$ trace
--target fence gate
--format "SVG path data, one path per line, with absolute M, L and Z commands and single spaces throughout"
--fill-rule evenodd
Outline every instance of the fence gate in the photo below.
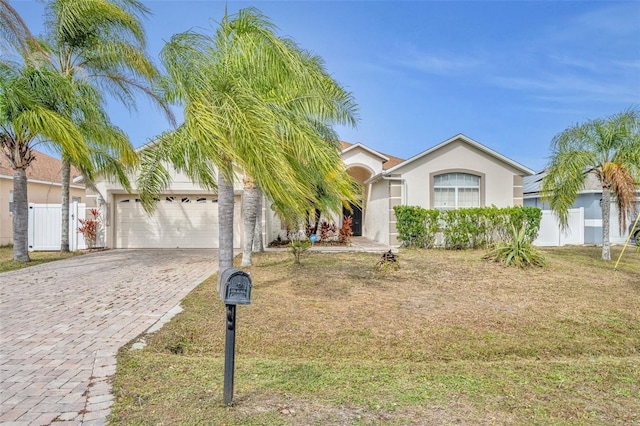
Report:
M 28 243 L 29 251 L 59 251 L 61 247 L 61 204 L 39 204 L 29 203 L 29 222 Z M 78 230 L 80 219 L 85 219 L 86 208 L 86 204 L 74 202 L 69 205 L 69 250 L 74 251 L 86 248 L 83 235 Z
M 562 230 L 557 216 L 551 210 L 543 210 L 539 233 L 537 238 L 532 244 L 539 246 L 553 246 L 576 245 L 580 245 L 584 244 L 584 208 L 568 210 L 568 229 Z

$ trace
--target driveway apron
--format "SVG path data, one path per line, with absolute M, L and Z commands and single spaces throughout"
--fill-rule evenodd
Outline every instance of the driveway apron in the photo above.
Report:
M 117 350 L 147 330 L 177 305 L 194 288 L 217 270 L 217 250 L 109 250 L 85 255 L 0 274 L 0 422 L 4 425 L 61 425 L 68 424 L 103 425 L 112 405 L 110 377 L 115 373 Z

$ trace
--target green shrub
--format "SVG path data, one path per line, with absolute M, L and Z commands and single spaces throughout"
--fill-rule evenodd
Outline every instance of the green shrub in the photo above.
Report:
M 440 211 L 433 209 L 427 210 L 425 224 L 425 232 L 423 240 L 423 247 L 427 248 L 431 248 L 435 246 L 437 233 L 440 227 Z
M 498 208 L 492 205 L 491 207 L 458 209 L 444 212 L 441 216 L 444 222 L 443 230 L 445 248 L 450 249 L 476 248 L 493 246 L 499 242 L 505 242 L 512 239 L 511 227 L 518 229 L 522 227 L 527 238 L 531 241 L 535 240 L 539 230 L 542 213 L 540 209 L 529 207 L 520 207 Z
M 512 225 L 512 233 L 510 241 L 498 243 L 497 247 L 483 256 L 484 259 L 491 260 L 505 264 L 507 266 L 511 266 L 523 268 L 533 266 L 537 266 L 541 267 L 546 265 L 546 260 L 538 250 L 532 245 L 532 241 L 526 231 L 526 226 L 522 226 L 518 229 Z
M 536 238 L 539 230 L 542 213 L 540 209 L 529 207 L 520 207 L 498 208 L 494 206 L 479 208 L 469 208 L 444 211 L 430 210 L 414 206 L 395 206 L 394 210 L 397 220 L 398 239 L 402 242 L 402 246 L 415 247 L 434 247 L 436 240 L 436 235 L 438 231 L 442 232 L 444 247 L 448 249 L 459 249 L 489 247 L 494 246 L 499 242 L 506 242 L 512 239 L 511 228 L 523 229 L 527 238 L 532 241 Z
M 486 245 L 487 237 L 487 220 L 484 208 L 471 208 L 469 209 L 461 209 L 451 210 L 443 212 L 442 217 L 445 224 L 443 228 L 444 242 L 445 248 L 452 249 L 476 248 Z
M 398 238 L 404 247 L 432 247 L 435 242 L 435 236 L 438 229 L 438 222 L 437 218 L 439 211 L 429 211 L 421 207 L 415 206 L 395 206 L 394 210 L 397 220 L 396 227 L 398 231 Z
M 517 229 L 524 225 L 524 232 L 528 240 L 532 242 L 537 238 L 540 226 L 542 215 L 542 209 L 531 207 L 513 207 L 509 209 L 510 224 Z

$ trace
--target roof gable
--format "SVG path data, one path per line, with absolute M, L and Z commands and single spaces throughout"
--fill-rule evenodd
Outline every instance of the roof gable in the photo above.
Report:
M 442 142 L 391 168 L 385 171 L 388 173 L 396 172 L 398 170 L 406 166 L 455 142 L 459 141 L 469 145 L 491 156 L 512 167 L 526 175 L 533 175 L 535 172 L 521 164 L 497 152 L 462 134 L 459 134 Z
M 374 150 L 361 143 L 352 144 L 347 142 L 341 141 L 342 153 L 343 155 L 354 150 L 359 149 L 363 150 L 367 153 L 376 158 L 380 159 L 382 162 L 382 169 L 385 170 L 389 169 L 403 162 L 404 160 L 400 158 Z
M 388 157 L 360 143 L 356 143 L 342 150 L 343 155 L 344 154 L 357 149 L 361 149 L 365 151 L 373 156 L 377 157 L 383 161 L 384 162 L 388 161 L 389 159 Z

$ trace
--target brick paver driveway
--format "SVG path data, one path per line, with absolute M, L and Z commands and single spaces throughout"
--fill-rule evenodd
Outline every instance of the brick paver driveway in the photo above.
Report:
M 176 305 L 197 285 L 217 270 L 217 250 L 110 250 L 44 264 L 17 271 L 0 274 L 0 423 L 20 425 L 104 424 L 112 404 L 111 386 L 107 379 L 115 372 L 116 354 L 118 349 L 145 331 Z

